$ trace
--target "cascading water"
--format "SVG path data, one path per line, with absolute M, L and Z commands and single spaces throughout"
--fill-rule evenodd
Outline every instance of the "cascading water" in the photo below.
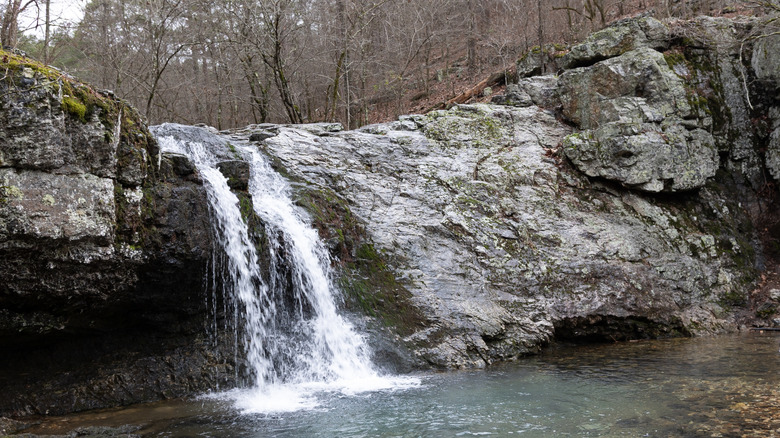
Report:
M 230 145 L 222 138 L 206 129 L 165 123 L 153 129 L 163 151 L 184 154 L 195 164 L 207 188 L 215 237 L 219 247 L 215 259 L 223 259 L 221 284 L 233 306 L 236 350 L 245 362 L 248 387 L 228 393 L 245 412 L 265 412 L 295 410 L 315 405 L 317 391 L 335 390 L 350 393 L 417 385 L 417 380 L 382 377 L 374 370 L 365 341 L 337 311 L 330 274 L 328 256 L 316 232 L 307 222 L 305 214 L 292 203 L 290 184 L 273 170 L 261 154 L 249 146 Z M 218 162 L 237 159 L 236 154 L 250 164 L 249 190 L 255 214 L 263 221 L 268 253 L 267 272 L 262 272 L 260 259 L 241 211 L 238 197 L 231 191 L 227 179 L 217 168 Z

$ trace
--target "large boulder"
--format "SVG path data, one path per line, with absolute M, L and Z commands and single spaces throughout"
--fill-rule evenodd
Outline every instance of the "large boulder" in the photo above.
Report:
M 751 65 L 757 79 L 765 85 L 766 92 L 770 94 L 774 100 L 780 101 L 780 56 L 780 36 L 776 33 L 776 25 L 763 33 L 767 36 L 758 38 L 754 47 Z M 776 107 L 771 110 L 768 115 L 771 122 L 771 132 L 766 157 L 769 169 L 774 179 L 780 181 L 780 109 Z
M 522 108 L 482 105 L 464 106 L 347 132 L 324 135 L 289 127 L 279 127 L 277 136 L 263 140 L 263 150 L 302 187 L 326 188 L 345 201 L 347 217 L 358 219 L 396 282 L 411 293 L 410 302 L 424 316 L 417 326 L 407 327 L 402 338 L 422 362 L 442 367 L 477 367 L 535 352 L 553 338 L 624 339 L 717 332 L 736 329 L 735 309 L 743 304 L 756 276 L 749 221 L 740 208 L 728 177 L 680 200 L 654 198 L 589 180 L 555 156 L 554 149 L 573 131 L 552 113 L 534 106 Z M 252 130 L 236 134 L 246 139 Z M 397 325 L 391 314 L 385 320 Z
M 606 28 L 593 33 L 582 42 L 571 47 L 569 51 L 563 58 L 561 63 L 563 68 L 568 69 L 590 65 L 603 60 L 615 57 L 639 48 L 651 48 L 659 50 L 668 47 L 671 39 L 670 32 L 666 25 L 651 16 L 618 21 Z
M 777 55 L 780 51 L 780 34 L 777 34 L 777 26 L 769 27 L 763 35 L 760 32 L 753 49 L 753 54 L 751 60 L 751 65 L 757 79 L 762 80 L 769 80 L 773 81 L 776 87 L 780 84 L 780 60 Z
M 566 71 L 560 78 L 562 109 L 563 115 L 581 128 L 582 132 L 567 137 L 563 145 L 565 154 L 584 174 L 614 180 L 633 188 L 650 192 L 691 190 L 701 188 L 720 166 L 714 139 L 709 131 L 713 121 L 706 115 L 700 117 L 695 108 L 696 97 L 688 92 L 683 77 L 689 72 L 673 70 L 662 53 L 647 47 L 641 47 L 592 66 Z
M 505 105 L 524 107 L 535 105 L 544 108 L 556 108 L 560 106 L 560 101 L 558 80 L 558 76 L 548 75 L 546 76 L 535 76 L 527 78 L 520 78 L 516 84 L 508 84 L 504 94 L 497 95 L 491 100 L 494 103 Z

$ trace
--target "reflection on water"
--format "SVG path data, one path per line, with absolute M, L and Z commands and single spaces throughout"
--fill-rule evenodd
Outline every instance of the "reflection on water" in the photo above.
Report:
M 780 436 L 780 337 L 770 334 L 753 333 L 730 337 L 683 339 L 583 346 L 556 346 L 538 356 L 480 371 L 421 374 L 422 386 L 401 391 L 349 395 L 326 393 L 312 395 L 320 399 L 317 408 L 275 415 L 241 415 L 229 404 L 208 398 L 160 403 L 51 419 L 26 433 L 63 433 L 81 426 L 139 425 L 138 435 L 171 437 L 200 436 L 300 437 L 365 436 L 391 437 L 422 436 L 602 436 L 703 437 Z

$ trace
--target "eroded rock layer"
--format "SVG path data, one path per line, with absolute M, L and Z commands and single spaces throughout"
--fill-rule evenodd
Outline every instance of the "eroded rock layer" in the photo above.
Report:
M 217 378 L 209 347 L 203 347 L 206 305 L 201 283 L 212 248 L 206 199 L 199 178 L 173 157 L 160 156 L 156 143 L 133 108 L 105 93 L 100 93 L 64 75 L 32 61 L 4 52 L 3 68 L 9 72 L 0 83 L 0 238 L 0 349 L 4 354 L 0 366 L 0 414 L 55 414 L 183 395 L 211 387 Z

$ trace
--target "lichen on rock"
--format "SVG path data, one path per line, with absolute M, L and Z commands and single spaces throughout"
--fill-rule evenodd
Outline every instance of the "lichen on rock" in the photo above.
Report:
M 192 292 L 201 289 L 200 272 L 204 272 L 211 251 L 205 194 L 193 174 L 187 180 L 169 171 L 168 160 L 158 156 L 158 146 L 135 109 L 108 93 L 99 92 L 57 70 L 3 50 L 0 63 L 6 74 L 0 82 L 0 183 L 3 187 L 0 208 L 0 306 L 0 350 L 9 352 L 0 365 L 0 384 L 4 389 L 0 415 L 45 413 L 53 414 L 155 399 L 162 393 L 172 396 L 189 394 L 197 388 L 206 389 L 214 383 L 214 373 L 205 367 L 209 353 L 202 340 L 204 300 L 192 298 Z
M 684 81 L 668 64 L 663 54 L 650 48 L 642 47 L 587 67 L 566 71 L 560 78 L 563 115 L 584 131 L 564 140 L 564 153 L 585 174 L 614 180 L 633 188 L 651 192 L 692 190 L 702 187 L 715 173 L 720 163 L 713 137 L 707 129 L 712 123 L 706 116 L 700 118 L 689 102 Z
M 333 191 L 348 204 L 351 217 L 360 222 L 374 248 L 383 255 L 396 281 L 411 293 L 410 301 L 426 319 L 402 340 L 422 362 L 441 367 L 478 367 L 536 352 L 556 336 L 618 336 L 622 339 L 722 331 L 736 327 L 721 297 L 743 294 L 755 277 L 749 239 L 738 229 L 745 222 L 740 209 L 716 187 L 683 203 L 652 199 L 601 183 L 590 182 L 559 160 L 553 151 L 573 131 L 548 112 L 535 106 L 522 108 L 479 105 L 463 106 L 414 118 L 415 126 L 397 122 L 323 136 L 281 126 L 276 136 L 263 140 L 263 149 L 297 180 Z M 724 221 L 724 216 L 708 213 L 729 204 L 726 223 L 718 226 L 717 240 L 708 230 Z M 747 264 L 734 264 L 730 254 L 744 254 Z

